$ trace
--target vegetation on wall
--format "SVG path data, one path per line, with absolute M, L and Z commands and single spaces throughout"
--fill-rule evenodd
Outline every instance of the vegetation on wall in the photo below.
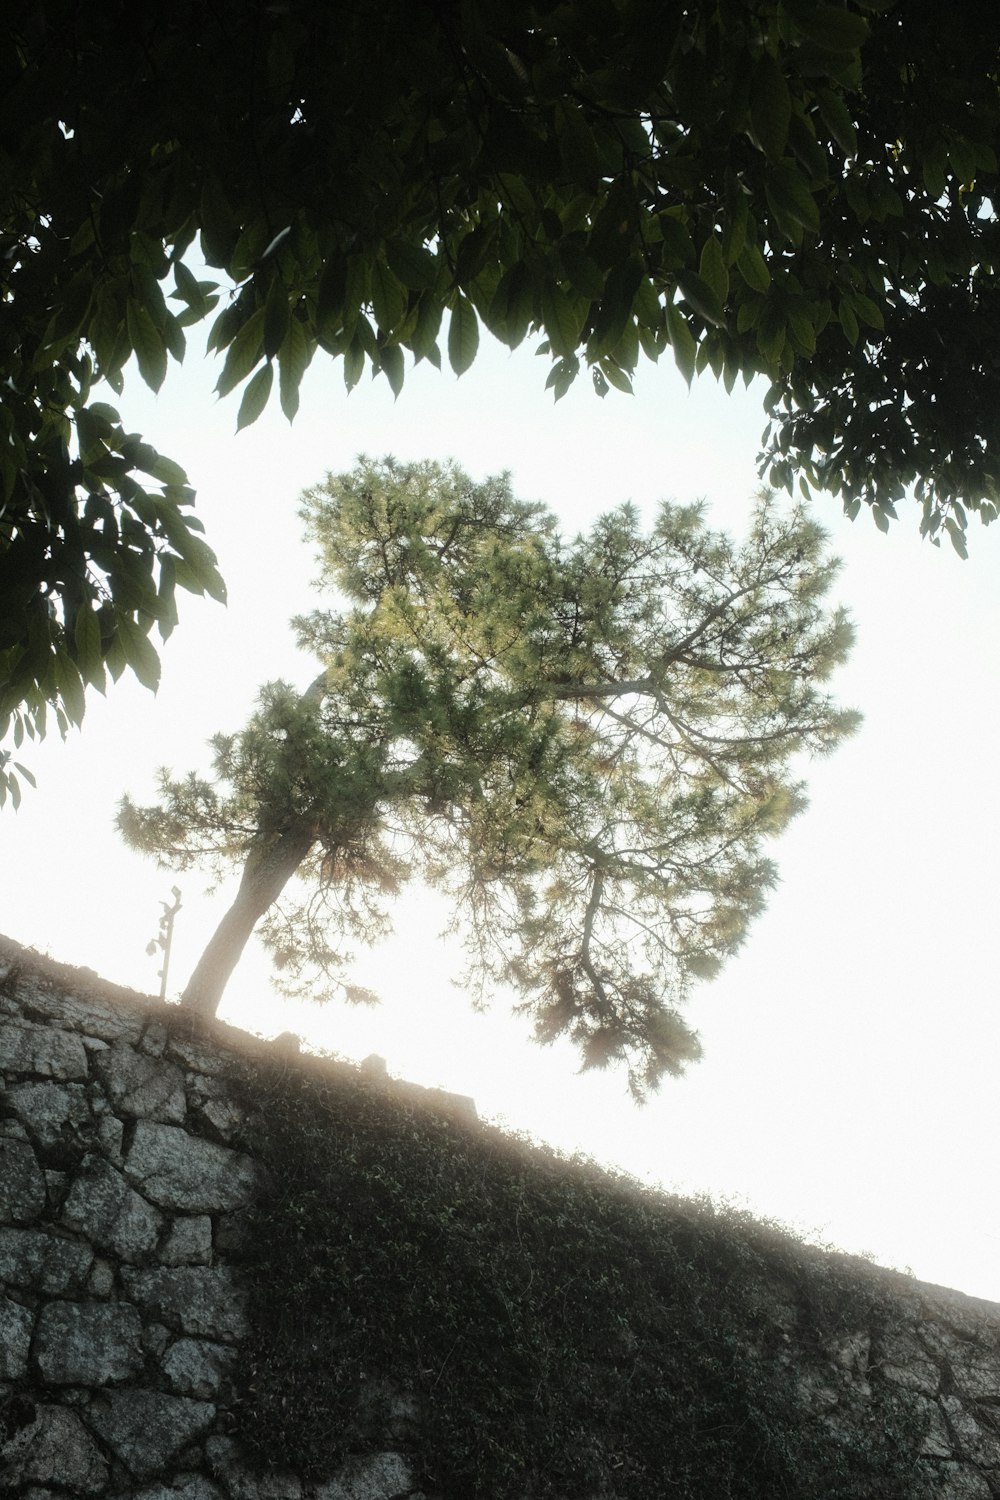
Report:
M 782 1232 L 731 1211 L 665 1197 L 588 1163 L 419 1105 L 344 1068 L 343 1078 L 289 1072 L 276 1062 L 243 1074 L 240 1086 L 249 1112 L 246 1144 L 266 1166 L 266 1185 L 252 1212 L 244 1270 L 251 1287 L 251 1336 L 243 1352 L 240 1438 L 260 1461 L 322 1476 L 347 1455 L 384 1447 L 395 1395 L 415 1398 L 415 1419 L 404 1436 L 421 1486 L 447 1500 L 570 1500 L 607 1492 L 622 1500 L 668 1493 L 677 1500 L 910 1500 L 920 1492 L 915 1463 L 923 1427 L 910 1397 L 869 1370 L 870 1396 L 861 1401 L 844 1375 L 833 1422 L 802 1395 L 811 1369 L 828 1385 L 839 1380 L 823 1348 L 864 1328 L 874 1336 L 892 1319 L 894 1278 L 856 1261 L 812 1251 Z M 786 1342 L 774 1303 L 790 1300 L 795 1324 Z

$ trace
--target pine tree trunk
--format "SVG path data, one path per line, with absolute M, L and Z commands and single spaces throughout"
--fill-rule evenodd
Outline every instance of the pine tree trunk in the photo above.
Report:
M 216 1015 L 226 985 L 259 919 L 274 902 L 307 855 L 314 841 L 312 830 L 293 827 L 282 834 L 272 847 L 256 857 L 250 853 L 235 901 L 222 919 L 199 960 L 181 997 L 181 1005 L 207 1016 Z

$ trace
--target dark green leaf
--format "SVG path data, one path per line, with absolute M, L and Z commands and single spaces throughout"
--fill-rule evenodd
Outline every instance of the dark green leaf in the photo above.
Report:
M 263 333 L 263 345 L 265 357 L 270 360 L 277 356 L 287 334 L 290 316 L 288 292 L 280 276 L 275 275 L 272 280 L 265 305 Z
M 80 673 L 73 661 L 60 649 L 54 656 L 54 666 L 56 685 L 67 715 L 71 722 L 78 726 L 82 724 L 86 708 L 84 689 Z
M 387 265 L 379 261 L 375 261 L 371 269 L 371 293 L 372 305 L 377 325 L 383 334 L 392 333 L 400 322 L 406 309 L 406 296 L 402 285 Z
M 278 353 L 280 402 L 282 411 L 288 421 L 292 421 L 298 410 L 301 381 L 313 355 L 314 350 L 305 326 L 296 318 L 291 317 L 284 341 Z
M 879 330 L 884 330 L 884 318 L 880 308 L 870 297 L 858 291 L 850 290 L 845 295 L 860 320 L 869 326 Z
M 456 301 L 451 310 L 448 338 L 448 348 L 449 362 L 456 375 L 462 375 L 473 363 L 478 349 L 479 339 L 478 319 L 472 304 L 464 294 L 459 293 Z
M 403 285 L 414 290 L 422 291 L 431 288 L 437 280 L 437 265 L 433 255 L 425 248 L 403 239 L 391 239 L 386 242 L 386 257 L 390 268 Z
M 347 391 L 350 392 L 358 383 L 364 370 L 365 358 L 365 352 L 360 340 L 356 335 L 344 355 L 344 378 Z
M 264 308 L 258 308 L 236 334 L 230 346 L 223 368 L 215 389 L 221 397 L 226 395 L 250 373 L 263 355 L 263 325 L 265 313 Z
M 100 624 L 97 615 L 87 602 L 78 609 L 74 625 L 74 642 L 78 666 L 81 674 L 89 682 L 103 691 L 104 673 L 102 657 Z
M 149 314 L 140 303 L 131 298 L 127 301 L 126 318 L 128 336 L 135 354 L 143 380 L 154 392 L 159 390 L 166 375 L 167 361 L 167 352 L 162 339 Z
M 699 264 L 699 273 L 702 279 L 715 294 L 721 309 L 725 304 L 729 291 L 729 278 L 721 244 L 717 235 L 711 234 L 703 246 Z
M 697 344 L 686 319 L 675 303 L 667 302 L 665 310 L 667 330 L 678 367 L 689 387 L 694 379 L 697 350 Z
M 178 295 L 201 317 L 207 312 L 207 292 L 213 289 L 213 283 L 201 283 L 183 262 L 177 261 L 173 266 Z
M 816 201 L 802 173 L 795 167 L 789 164 L 781 164 L 770 171 L 766 180 L 766 194 L 771 208 L 779 222 L 789 220 L 812 232 L 819 232 L 819 211 Z
M 596 184 L 604 174 L 601 157 L 592 129 L 579 105 L 574 100 L 562 100 L 556 107 L 556 134 L 560 155 L 567 172 L 572 179 L 588 186 Z
M 694 259 L 694 243 L 683 219 L 683 210 L 670 209 L 658 214 L 656 223 L 659 229 L 668 267 L 674 269 L 691 264 Z
M 159 685 L 161 668 L 158 654 L 146 635 L 130 616 L 122 615 L 118 619 L 116 637 L 120 642 L 125 661 L 142 685 L 155 692 Z
M 846 157 L 850 158 L 857 154 L 857 132 L 853 118 L 842 96 L 830 89 L 820 88 L 816 94 L 817 103 L 822 121 Z
M 628 374 L 623 370 L 611 359 L 605 359 L 601 361 L 600 370 L 609 384 L 625 394 L 633 394 L 632 382 Z
M 771 273 L 768 269 L 768 265 L 756 245 L 748 240 L 736 261 L 736 266 L 747 285 L 760 293 L 765 293 L 771 285 Z
M 852 348 L 856 345 L 860 332 L 858 321 L 855 313 L 849 302 L 842 297 L 838 310 L 838 318 L 845 335 Z
M 849 53 L 862 46 L 869 35 L 869 26 L 865 19 L 841 5 L 819 3 L 815 0 L 801 0 L 791 8 L 796 24 L 809 41 L 822 49 L 837 53 Z
M 556 286 L 547 282 L 542 293 L 542 311 L 545 329 L 554 353 L 564 357 L 573 355 L 577 347 L 587 309 L 586 301 L 571 297 Z
M 555 401 L 559 400 L 564 396 L 574 380 L 579 370 L 579 359 L 575 356 L 560 359 L 554 364 L 546 381 L 546 389 L 553 389 Z
M 724 308 L 718 294 L 700 274 L 682 270 L 677 276 L 677 284 L 682 296 L 695 311 L 708 321 L 717 326 L 726 327 L 726 321 Z
M 752 76 L 750 90 L 750 119 L 754 135 L 761 149 L 769 159 L 777 161 L 783 155 L 787 141 L 791 114 L 791 96 L 782 70 L 770 53 L 765 52 L 758 61 Z
M 404 358 L 402 350 L 396 345 L 382 345 L 379 351 L 379 358 L 380 368 L 386 377 L 395 397 L 399 397 L 404 381 Z
M 269 361 L 249 381 L 244 391 L 238 412 L 236 430 L 239 431 L 255 422 L 267 405 L 273 382 L 273 364 Z

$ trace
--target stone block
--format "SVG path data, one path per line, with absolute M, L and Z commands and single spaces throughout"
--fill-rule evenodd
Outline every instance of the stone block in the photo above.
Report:
M 136 1376 L 142 1369 L 144 1358 L 141 1347 L 141 1322 L 136 1309 L 126 1304 L 104 1303 L 75 1303 L 58 1301 L 44 1306 L 39 1316 L 35 1342 L 35 1355 L 42 1378 L 52 1385 L 103 1386 L 120 1383 Z
M 29 1142 L 0 1138 L 0 1224 L 20 1224 L 29 1223 L 40 1217 L 46 1206 L 46 1187 L 44 1175 Z
M 183 1121 L 186 1109 L 183 1075 L 178 1065 L 136 1052 L 130 1047 L 118 1044 L 93 1057 L 93 1070 L 102 1082 L 116 1114 L 144 1120 L 178 1123 Z
M 913 1395 L 912 1400 L 916 1411 L 926 1422 L 926 1429 L 921 1443 L 920 1454 L 925 1457 L 951 1459 L 954 1455 L 954 1445 L 942 1412 L 937 1402 L 920 1395 Z
M 7 1099 L 15 1114 L 38 1144 L 44 1148 L 63 1143 L 66 1129 L 80 1126 L 89 1120 L 89 1107 L 83 1087 L 79 1084 L 60 1085 L 52 1082 L 35 1082 L 16 1085 L 8 1091 Z
M 212 1221 L 206 1214 L 175 1219 L 165 1243 L 161 1247 L 158 1257 L 161 1264 L 167 1266 L 192 1265 L 208 1265 L 212 1258 Z
M 950 1429 L 955 1438 L 956 1456 L 973 1462 L 981 1467 L 1000 1468 L 1000 1436 L 982 1426 L 957 1396 L 941 1396 L 940 1403 Z
M 216 1399 L 233 1367 L 236 1350 L 209 1341 L 185 1338 L 173 1344 L 163 1360 L 162 1367 L 173 1391 L 180 1394 L 206 1399 Z
M 148 1017 L 142 1010 L 95 995 L 86 995 L 46 987 L 32 1002 L 36 1009 L 72 1030 L 108 1041 L 120 1040 L 138 1041 Z
M 245 1293 L 238 1285 L 231 1270 L 224 1267 L 179 1267 L 147 1270 L 123 1270 L 122 1277 L 128 1296 L 151 1315 L 189 1335 L 228 1342 L 236 1342 L 246 1336 Z
M 0 1379 L 21 1380 L 26 1372 L 34 1316 L 31 1310 L 8 1298 L 0 1296 Z
M 121 1166 L 123 1162 L 123 1155 L 122 1151 L 124 1134 L 123 1122 L 113 1115 L 108 1114 L 101 1117 L 98 1123 L 98 1139 L 103 1152 L 114 1165 Z
M 22 1074 L 64 1081 L 86 1079 L 88 1075 L 87 1056 L 80 1038 L 73 1033 L 28 1023 L 0 1022 L 0 1071 L 17 1074 Z
M 99 1257 L 95 1259 L 86 1288 L 93 1297 L 104 1298 L 109 1297 L 114 1288 L 115 1280 L 114 1268 L 110 1262 Z
M 986 1348 L 970 1341 L 953 1353 L 949 1362 L 951 1373 L 956 1389 L 961 1396 L 967 1399 L 983 1401 L 990 1404 L 1000 1404 L 1000 1347 Z
M 119 1171 L 100 1156 L 92 1155 L 85 1158 L 79 1175 L 75 1178 L 63 1209 L 63 1222 L 84 1234 L 97 1246 L 113 1252 L 125 1261 L 137 1261 L 149 1254 L 158 1242 L 163 1222 L 161 1214 L 131 1187 Z
M 215 1420 L 216 1408 L 210 1403 L 143 1389 L 122 1389 L 110 1391 L 90 1404 L 84 1413 L 87 1424 L 110 1449 L 134 1477 L 141 1479 L 151 1478 L 162 1472 L 176 1455 L 208 1432 Z
M 93 1261 L 93 1252 L 87 1244 L 60 1236 L 43 1229 L 0 1227 L 0 1281 L 12 1286 L 58 1295 L 73 1294 L 84 1286 Z
M 227 1141 L 231 1140 L 239 1129 L 245 1123 L 246 1113 L 231 1097 L 227 1089 L 216 1086 L 204 1096 L 199 1104 L 199 1112 L 210 1125 Z
M 350 1460 L 332 1481 L 316 1486 L 313 1500 L 398 1500 L 398 1496 L 414 1494 L 416 1483 L 410 1466 L 400 1453 L 389 1451 Z
M 225 1212 L 246 1204 L 253 1195 L 256 1179 L 256 1169 L 251 1159 L 226 1147 L 192 1136 L 177 1126 L 141 1121 L 137 1125 L 125 1165 L 126 1172 L 146 1196 L 166 1208 L 192 1212 Z
M 167 1027 L 160 1021 L 154 1022 L 150 1021 L 144 1028 L 138 1042 L 139 1050 L 151 1057 L 158 1058 L 162 1057 L 165 1050 L 169 1035 Z
M 936 1467 L 935 1474 L 934 1500 L 991 1500 L 995 1493 L 984 1476 L 969 1464 L 948 1462 Z
M 59 1406 L 42 1406 L 36 1409 L 34 1419 L 0 1450 L 0 1493 L 14 1493 L 16 1487 L 32 1484 L 54 1485 L 77 1494 L 94 1495 L 102 1493 L 108 1481 L 108 1466 L 100 1451 L 76 1413 Z
M 203 1044 L 192 1038 L 177 1036 L 170 1036 L 167 1043 L 166 1051 L 168 1056 L 175 1059 L 194 1072 L 206 1076 L 218 1076 L 230 1067 L 230 1060 L 221 1050 L 209 1044 Z
M 896 1384 L 929 1397 L 935 1397 L 940 1386 L 940 1371 L 936 1362 L 930 1358 L 924 1346 L 911 1331 L 901 1330 L 887 1335 L 882 1342 L 879 1350 L 878 1366 L 885 1378 Z

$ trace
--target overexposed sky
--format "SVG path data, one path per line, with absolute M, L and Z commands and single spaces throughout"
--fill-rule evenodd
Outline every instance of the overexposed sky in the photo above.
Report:
M 973 529 L 969 563 L 920 541 L 912 514 L 882 536 L 866 516 L 847 524 L 832 500 L 815 502 L 845 564 L 833 598 L 849 606 L 860 636 L 851 660 L 831 686 L 841 702 L 865 713 L 863 730 L 833 756 L 807 767 L 811 807 L 773 847 L 783 880 L 741 954 L 689 1007 L 705 1048 L 704 1060 L 637 1110 L 616 1073 L 579 1075 L 573 1049 L 536 1047 L 501 995 L 488 1015 L 476 1015 L 449 981 L 461 959 L 438 938 L 446 914 L 428 897 L 413 896 L 399 908 L 396 940 L 360 959 L 355 977 L 383 994 L 380 1010 L 288 1005 L 269 989 L 267 957 L 249 950 L 228 991 L 222 1017 L 264 1035 L 295 1029 L 309 1045 L 357 1058 L 381 1052 L 392 1074 L 474 1095 L 481 1113 L 680 1191 L 732 1199 L 840 1247 L 1000 1301 L 1000 1213 L 992 1173 L 999 1127 L 1000 1027 L 993 947 L 1000 882 L 997 682 L 1000 665 L 1000 530 Z M 543 389 L 548 361 L 486 344 L 462 381 L 425 366 L 410 372 L 398 403 L 382 380 L 345 395 L 340 367 L 319 355 L 305 381 L 301 411 L 291 430 L 276 409 L 235 437 L 236 400 L 212 397 L 217 368 L 190 359 L 155 399 L 133 377 L 120 404 L 125 422 L 187 467 L 231 593 L 228 609 L 181 595 L 181 626 L 164 650 L 163 684 L 155 699 L 129 678 L 90 704 L 82 733 L 20 751 L 39 779 L 18 813 L 0 812 L 0 932 L 116 981 L 155 993 L 157 961 L 144 953 L 174 882 L 182 887 L 169 990 L 177 994 L 229 899 L 224 889 L 207 899 L 204 879 L 161 872 L 124 848 L 112 825 L 121 792 L 151 801 L 155 767 L 203 768 L 210 734 L 240 727 L 262 682 L 280 675 L 305 686 L 315 667 L 295 652 L 286 620 L 311 605 L 313 566 L 295 511 L 300 490 L 365 453 L 410 459 L 454 457 L 476 477 L 509 468 L 518 496 L 547 501 L 570 531 L 627 498 L 649 511 L 659 498 L 707 500 L 714 525 L 740 532 L 747 521 L 763 414 L 758 391 L 724 394 L 707 375 L 689 392 L 671 366 L 639 366 L 636 397 L 595 398 L 585 376 L 559 405 Z

